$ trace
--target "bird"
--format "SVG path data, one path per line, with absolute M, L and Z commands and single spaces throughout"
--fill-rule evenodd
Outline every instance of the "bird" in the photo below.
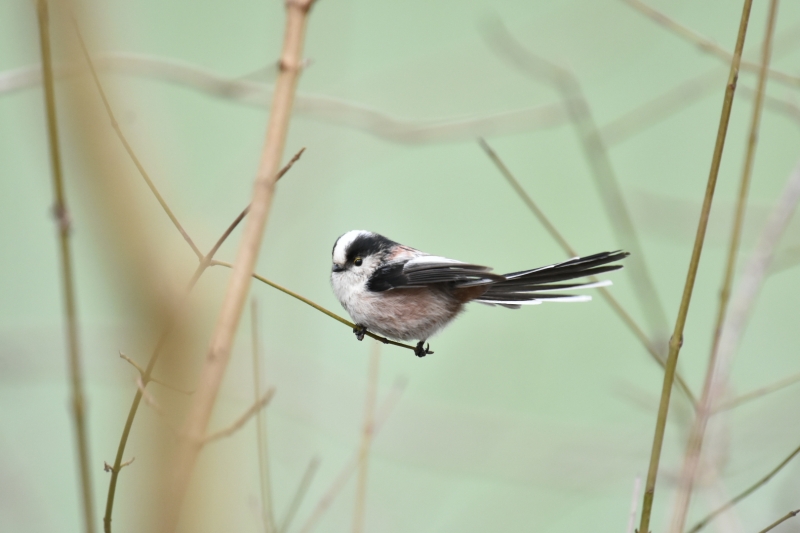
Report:
M 342 235 L 335 241 L 332 251 L 331 283 L 334 294 L 356 324 L 353 331 L 360 342 L 368 331 L 401 341 L 418 341 L 413 352 L 420 358 L 432 353 L 428 339 L 452 322 L 469 302 L 515 309 L 544 302 L 576 302 L 592 300 L 589 295 L 563 295 L 559 291 L 609 286 L 610 280 L 581 283 L 559 283 L 621 269 L 623 265 L 615 263 L 630 255 L 623 251 L 603 252 L 541 267 L 502 275 L 492 272 L 492 268 L 429 254 L 391 240 L 379 234 L 364 230 L 352 230 Z

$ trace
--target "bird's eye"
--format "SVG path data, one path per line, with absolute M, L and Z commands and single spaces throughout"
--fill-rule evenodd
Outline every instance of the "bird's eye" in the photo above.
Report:
M 353 264 L 356 266 L 361 266 L 363 262 L 362 258 L 360 257 L 356 257 Z

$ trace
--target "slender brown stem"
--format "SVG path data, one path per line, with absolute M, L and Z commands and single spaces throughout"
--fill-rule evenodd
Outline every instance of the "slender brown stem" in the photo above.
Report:
M 52 179 L 55 197 L 53 209 L 58 231 L 62 289 L 64 300 L 64 308 L 67 336 L 72 416 L 75 426 L 84 526 L 86 533 L 93 533 L 95 516 L 91 477 L 89 444 L 78 327 L 74 278 L 70 237 L 71 222 L 66 200 L 57 123 L 55 94 L 50 37 L 49 12 L 47 0 L 38 0 L 36 6 L 39 32 L 45 107 Z
M 373 435 L 374 415 L 379 374 L 380 351 L 381 345 L 377 343 L 372 343 L 369 367 L 369 374 L 365 404 L 365 410 L 361 444 L 359 455 L 359 467 L 353 527 L 353 533 L 363 533 L 365 520 L 366 506 L 366 495 L 370 449 Z
M 479 143 L 482 148 L 509 183 L 517 194 L 568 256 L 573 257 L 579 256 L 578 252 L 570 245 L 526 191 L 501 158 L 484 139 L 479 138 Z M 616 299 L 608 289 L 600 287 L 599 292 L 615 312 L 642 344 L 650 355 L 664 369 L 665 363 L 663 356 L 654 345 L 646 334 L 622 305 Z M 677 372 L 676 379 L 678 385 L 692 404 L 696 405 L 696 400 L 689 387 L 681 375 Z M 591 277 L 591 281 L 597 281 L 597 277 Z
M 268 443 L 266 429 L 265 411 L 261 410 L 256 417 L 256 438 L 260 488 L 261 492 L 261 505 L 262 517 L 265 533 L 271 533 L 275 531 L 274 517 L 272 503 L 272 494 L 269 470 L 269 464 Z M 261 381 L 260 358 L 261 360 L 259 333 L 258 306 L 256 299 L 251 300 L 251 339 L 252 347 L 254 392 L 256 400 L 260 397 Z
M 796 456 L 800 453 L 800 446 L 794 450 L 770 472 L 726 503 L 712 512 L 693 526 L 687 533 L 696 533 L 702 529 L 715 518 L 741 501 L 746 498 L 764 485 L 781 470 Z
M 166 214 L 199 259 L 203 259 L 203 254 L 182 226 L 141 163 L 121 130 L 99 78 L 85 42 L 76 19 L 72 16 L 72 20 L 80 46 L 101 99 L 113 129 L 140 174 Z
M 141 400 L 141 391 L 137 390 L 125 424 L 118 448 L 108 490 L 104 520 L 104 533 L 111 533 L 111 520 L 119 472 L 119 469 L 133 422 Z M 203 273 L 212 263 L 214 255 L 247 214 L 250 207 L 246 207 L 227 228 L 208 253 L 203 257 L 189 281 L 184 294 L 189 294 Z M 159 338 L 143 373 L 141 373 L 142 382 L 146 385 L 149 381 L 153 381 L 151 374 L 160 356 L 162 350 L 172 330 L 172 324 L 168 324 Z M 300 157 L 305 149 L 303 148 L 284 166 L 278 174 L 279 179 L 287 172 Z
M 254 186 L 251 204 L 231 276 L 212 336 L 197 388 L 184 425 L 184 436 L 179 442 L 175 459 L 172 464 L 172 480 L 164 504 L 165 516 L 162 531 L 171 532 L 176 529 L 180 511 L 200 450 L 192 441 L 205 433 L 230 356 L 232 343 L 244 308 L 251 282 L 254 266 L 261 246 L 290 122 L 292 107 L 303 59 L 302 55 L 309 10 L 314 0 L 291 0 L 286 3 L 287 16 L 280 66 L 281 71 L 277 80 L 265 143 Z
M 716 406 L 713 411 L 713 414 L 732 409 L 740 406 L 746 403 L 800 382 L 800 374 L 795 374 L 766 386 L 754 390 L 748 393 L 743 394 L 729 401 L 724 402 Z
M 779 519 L 760 531 L 759 533 L 766 533 L 768 532 L 785 521 L 795 516 L 800 513 L 800 509 L 796 510 L 788 513 Z
M 347 464 L 346 463 L 316 505 L 311 514 L 300 529 L 298 533 L 310 533 L 333 502 L 358 467 L 360 454 L 358 450 Z M 405 387 L 405 382 L 398 381 L 381 404 L 375 415 L 373 430 L 373 439 L 377 436 L 396 405 Z
M 253 405 L 231 424 L 227 427 L 207 435 L 200 441 L 203 445 L 213 441 L 221 439 L 232 435 L 242 427 L 248 420 L 262 411 L 271 400 L 274 395 L 275 389 L 271 387 L 264 395 L 257 399 Z
M 691 428 L 678 485 L 678 490 L 672 524 L 672 532 L 679 533 L 683 531 L 691 500 L 693 486 L 700 460 L 704 436 L 708 421 L 713 413 L 714 405 L 727 388 L 728 376 L 732 351 L 721 355 L 718 349 L 720 337 L 728 306 L 740 244 L 744 217 L 756 148 L 766 82 L 778 5 L 778 0 L 771 0 L 762 49 L 761 68 L 750 126 L 748 144 L 740 184 L 739 193 L 724 277 L 720 293 L 720 298 L 706 376 L 700 402 Z
M 751 8 L 752 0 L 745 0 L 739 27 L 734 55 L 727 83 L 715 145 L 704 200 L 681 301 L 673 333 L 669 343 L 669 350 L 663 383 L 660 403 L 645 488 L 639 532 L 648 533 L 651 515 L 658 469 L 662 449 L 671 393 L 680 350 L 683 343 L 683 334 L 706 232 L 731 112 L 744 42 Z
M 527 74 L 537 79 L 544 79 L 560 92 L 571 121 L 575 129 L 614 233 L 624 249 L 630 253 L 628 273 L 636 287 L 635 293 L 653 336 L 662 337 L 668 329 L 668 320 L 651 275 L 645 261 L 645 256 L 612 163 L 578 79 L 572 72 L 524 48 L 508 31 L 505 27 L 498 23 L 490 35 L 490 43 L 495 50 Z
M 318 469 L 320 461 L 315 457 L 310 461 L 308 466 L 289 505 L 284 518 L 281 523 L 278 529 L 278 533 L 286 533 L 307 492 L 312 480 Z
M 149 377 L 148 381 L 158 384 L 168 389 L 181 394 L 187 395 L 191 395 L 194 391 L 189 391 L 178 388 L 168 384 L 158 379 L 153 377 Z M 130 364 L 139 372 L 140 376 L 144 376 L 146 371 L 132 359 L 121 352 L 119 352 L 120 358 L 121 358 Z
M 726 62 L 731 62 L 735 56 L 714 42 L 645 3 L 640 0 L 622 0 L 626 3 L 655 22 L 682 38 L 694 44 L 701 50 L 716 56 Z M 768 68 L 768 76 L 775 81 L 793 88 L 800 88 L 800 77 Z M 741 61 L 740 65 L 742 70 L 758 73 L 761 69 L 761 64 L 748 61 Z

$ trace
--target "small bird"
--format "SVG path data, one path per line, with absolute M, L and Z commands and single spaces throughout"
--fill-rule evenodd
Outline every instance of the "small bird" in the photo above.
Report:
M 463 309 L 465 304 L 472 301 L 488 305 L 517 309 L 524 305 L 533 305 L 548 301 L 574 302 L 592 300 L 589 295 L 567 295 L 550 293 L 565 290 L 607 286 L 612 283 L 608 280 L 589 283 L 557 283 L 563 281 L 595 275 L 620 269 L 622 265 L 612 264 L 630 255 L 624 251 L 605 252 L 533 269 L 501 275 L 491 272 L 492 268 L 427 254 L 369 231 L 352 230 L 339 237 L 333 246 L 331 282 L 334 293 L 356 324 L 354 332 L 360 341 L 368 331 L 402 341 L 418 341 L 414 353 L 419 357 L 434 353 L 424 343 L 452 321 Z

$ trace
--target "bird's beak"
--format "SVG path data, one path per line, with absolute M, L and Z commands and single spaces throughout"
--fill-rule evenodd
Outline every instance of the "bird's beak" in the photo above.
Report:
M 334 263 L 332 267 L 332 272 L 337 273 L 337 272 L 341 272 L 345 269 L 343 267 L 335 263 Z

